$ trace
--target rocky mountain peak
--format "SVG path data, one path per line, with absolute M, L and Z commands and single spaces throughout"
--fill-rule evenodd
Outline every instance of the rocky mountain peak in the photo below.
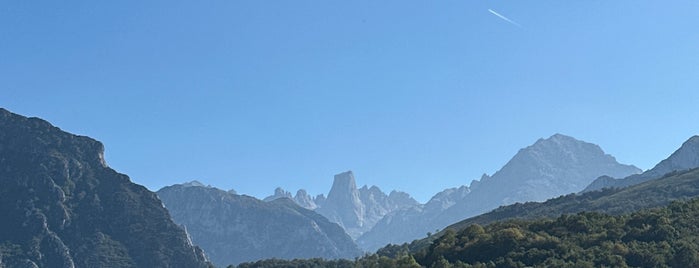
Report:
M 601 148 L 598 145 L 578 140 L 572 137 L 566 135 L 560 134 L 554 134 L 548 138 L 544 139 L 543 138 L 536 141 L 534 144 L 521 150 L 526 152 L 530 151 L 552 153 L 555 151 L 564 151 L 562 152 L 570 151 L 585 152 L 585 153 L 605 155 Z
M 541 201 L 564 194 L 578 192 L 596 178 L 602 175 L 625 176 L 641 171 L 633 166 L 620 164 L 612 156 L 605 154 L 598 145 L 577 140 L 563 134 L 556 134 L 544 139 L 538 139 L 534 144 L 522 149 L 499 170 L 491 176 L 483 175 L 480 180 L 471 181 L 470 187 L 463 186 L 459 188 L 448 189 L 435 195 L 430 201 L 420 208 L 401 210 L 387 216 L 375 225 L 373 229 L 357 239 L 359 245 L 370 250 L 391 243 L 399 244 L 410 241 L 436 229 L 440 229 L 453 222 L 491 210 L 500 206 L 518 202 Z
M 354 175 L 352 171 L 345 171 L 347 172 L 340 173 L 335 175 L 332 187 L 330 192 L 328 198 L 334 193 L 338 194 L 355 191 L 357 190 L 357 188 Z
M 546 139 L 539 139 L 536 143 L 521 150 L 500 170 L 487 180 L 497 182 L 498 187 L 510 186 L 514 183 L 523 183 L 542 188 L 557 194 L 561 194 L 579 191 L 600 175 L 608 175 L 614 177 L 625 176 L 629 174 L 639 173 L 640 169 L 634 166 L 619 164 L 613 156 L 606 154 L 598 145 L 578 140 L 569 136 L 556 134 Z M 549 197 L 550 193 L 531 196 L 536 200 L 543 200 Z M 528 192 L 536 192 L 537 190 L 533 188 Z M 513 201 L 524 201 L 529 198 Z M 511 180 L 517 178 L 516 182 Z
M 316 204 L 314 199 L 303 189 L 299 189 L 294 197 L 294 201 L 299 205 L 304 208 L 311 210 L 318 208 L 318 205 Z
M 334 176 L 334 181 L 331 189 L 327 197 L 324 202 L 324 205 L 317 210 L 321 214 L 330 220 L 339 224 L 344 227 L 348 234 L 354 238 L 359 235 L 360 231 L 364 225 L 364 207 L 361 201 L 353 173 L 351 171 L 347 171 Z
M 287 191 L 280 187 L 278 187 L 274 189 L 274 194 L 263 199 L 265 201 L 272 201 L 277 199 L 284 198 L 293 199 L 293 197 L 291 193 Z
M 193 241 L 205 249 L 214 263 L 221 267 L 232 264 L 236 265 L 241 262 L 272 258 L 288 259 L 303 258 L 354 258 L 362 253 L 341 227 L 312 211 L 300 207 L 291 199 L 281 198 L 266 202 L 244 195 L 234 195 L 213 187 L 185 187 L 175 185 L 162 188 L 157 193 L 170 212 L 174 221 L 187 227 Z M 278 194 L 287 194 L 282 189 Z

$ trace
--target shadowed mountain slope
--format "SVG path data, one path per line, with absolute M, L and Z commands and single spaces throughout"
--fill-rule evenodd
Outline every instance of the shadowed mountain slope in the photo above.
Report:
M 221 266 L 243 262 L 269 258 L 291 259 L 298 258 L 325 258 L 329 259 L 346 258 L 351 259 L 363 254 L 341 227 L 313 211 L 302 208 L 289 198 L 281 198 L 267 202 L 249 196 L 233 194 L 213 187 L 174 185 L 160 189 L 157 193 L 171 214 L 174 221 L 186 227 L 194 242 L 205 250 L 215 264 Z
M 184 230 L 174 223 L 156 195 L 145 188 L 131 182 L 127 176 L 116 172 L 107 166 L 103 158 L 103 144 L 93 139 L 64 132 L 41 119 L 24 117 L 0 108 L 0 216 L 0 262 L 8 267 L 205 267 L 209 266 L 202 251 L 191 243 Z

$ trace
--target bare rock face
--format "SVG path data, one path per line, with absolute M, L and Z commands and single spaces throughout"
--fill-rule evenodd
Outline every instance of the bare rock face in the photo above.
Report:
M 294 197 L 290 192 L 285 190 L 280 187 L 276 187 L 274 194 L 263 199 L 263 201 L 270 202 L 282 198 L 286 198 L 291 199 L 295 202 L 300 206 L 306 209 L 313 210 L 317 209 L 319 206 L 316 201 L 324 202 L 324 198 L 321 194 L 318 197 L 314 198 L 307 193 L 304 189 L 299 189 Z
M 393 191 L 388 195 L 379 188 L 375 186 L 369 187 L 365 185 L 361 188 L 357 190 L 354 174 L 349 171 L 335 175 L 333 185 L 326 199 L 320 204 L 316 211 L 330 220 L 341 225 L 354 240 L 370 229 L 386 215 L 394 211 L 420 205 L 417 201 L 412 198 L 406 193 L 397 191 Z
M 365 208 L 360 199 L 359 191 L 358 191 L 353 173 L 349 171 L 335 175 L 333 185 L 323 206 L 316 211 L 331 221 L 340 224 L 347 232 L 352 237 L 357 237 L 365 226 L 364 220 L 365 212 Z
M 156 195 L 145 188 L 130 181 L 128 177 L 109 168 L 103 158 L 103 144 L 93 139 L 64 132 L 41 119 L 24 117 L 0 108 L 0 216 L 0 253 L 3 265 L 10 267 L 209 267 L 202 251 L 190 243 L 184 231 L 172 221 Z
M 274 194 L 263 199 L 265 201 L 272 201 L 281 198 L 287 198 L 291 199 L 292 197 L 291 193 L 287 191 L 286 191 L 280 187 L 277 187 L 275 190 Z
M 213 262 L 220 267 L 246 262 L 272 258 L 288 259 L 301 258 L 319 258 L 332 259 L 343 258 L 352 259 L 363 254 L 353 241 L 340 226 L 327 220 L 323 216 L 299 206 L 287 197 L 280 198 L 270 201 L 262 201 L 252 197 L 232 194 L 212 187 L 187 187 L 180 184 L 161 188 L 157 193 L 171 214 L 174 221 L 186 227 L 194 243 L 201 246 L 207 253 Z
M 699 136 L 693 136 L 682 144 L 683 145 L 667 158 L 659 163 L 655 167 L 640 174 L 636 174 L 625 177 L 615 177 L 603 176 L 598 178 L 585 188 L 583 192 L 599 190 L 605 188 L 622 188 L 659 178 L 668 173 L 676 171 L 683 171 L 699 167 Z M 621 179 L 614 179 L 616 178 L 623 178 Z
M 297 192 L 293 199 L 297 204 L 304 208 L 311 210 L 315 210 L 318 206 L 315 202 L 314 198 L 311 197 L 305 190 L 301 189 L 297 191 Z
M 435 229 L 429 229 L 431 219 L 435 218 L 450 207 L 462 200 L 471 192 L 468 186 L 462 186 L 458 188 L 452 188 L 446 189 L 432 197 L 426 204 L 418 204 L 411 206 L 406 206 L 390 212 L 384 216 L 374 225 L 370 231 L 366 232 L 356 240 L 358 245 L 364 250 L 372 252 L 388 244 L 400 244 L 414 240 L 417 237 L 422 237 L 428 232 L 432 232 L 436 233 Z

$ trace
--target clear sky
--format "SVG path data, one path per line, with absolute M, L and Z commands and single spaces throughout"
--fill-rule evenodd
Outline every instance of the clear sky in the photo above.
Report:
M 493 174 L 519 150 L 540 138 L 560 133 L 598 144 L 621 162 L 648 169 L 675 150 L 682 142 L 699 131 L 699 1 L 513 1 L 166 1 L 6 1 L 0 4 L 0 106 L 17 113 L 44 118 L 67 131 L 92 137 L 105 143 L 108 164 L 154 191 L 167 185 L 195 179 L 222 188 L 264 198 L 278 186 L 293 191 L 303 187 L 313 194 L 328 193 L 334 174 L 353 169 L 359 185 L 376 185 L 384 190 L 403 189 L 422 202 L 444 188 L 466 185 L 484 173 Z

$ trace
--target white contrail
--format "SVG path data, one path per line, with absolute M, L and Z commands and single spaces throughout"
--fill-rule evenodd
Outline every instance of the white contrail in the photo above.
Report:
M 513 21 L 506 17 L 491 9 L 488 9 L 489 12 L 503 20 L 504 20 L 509 23 L 516 26 L 521 28 L 522 26 L 516 22 Z

